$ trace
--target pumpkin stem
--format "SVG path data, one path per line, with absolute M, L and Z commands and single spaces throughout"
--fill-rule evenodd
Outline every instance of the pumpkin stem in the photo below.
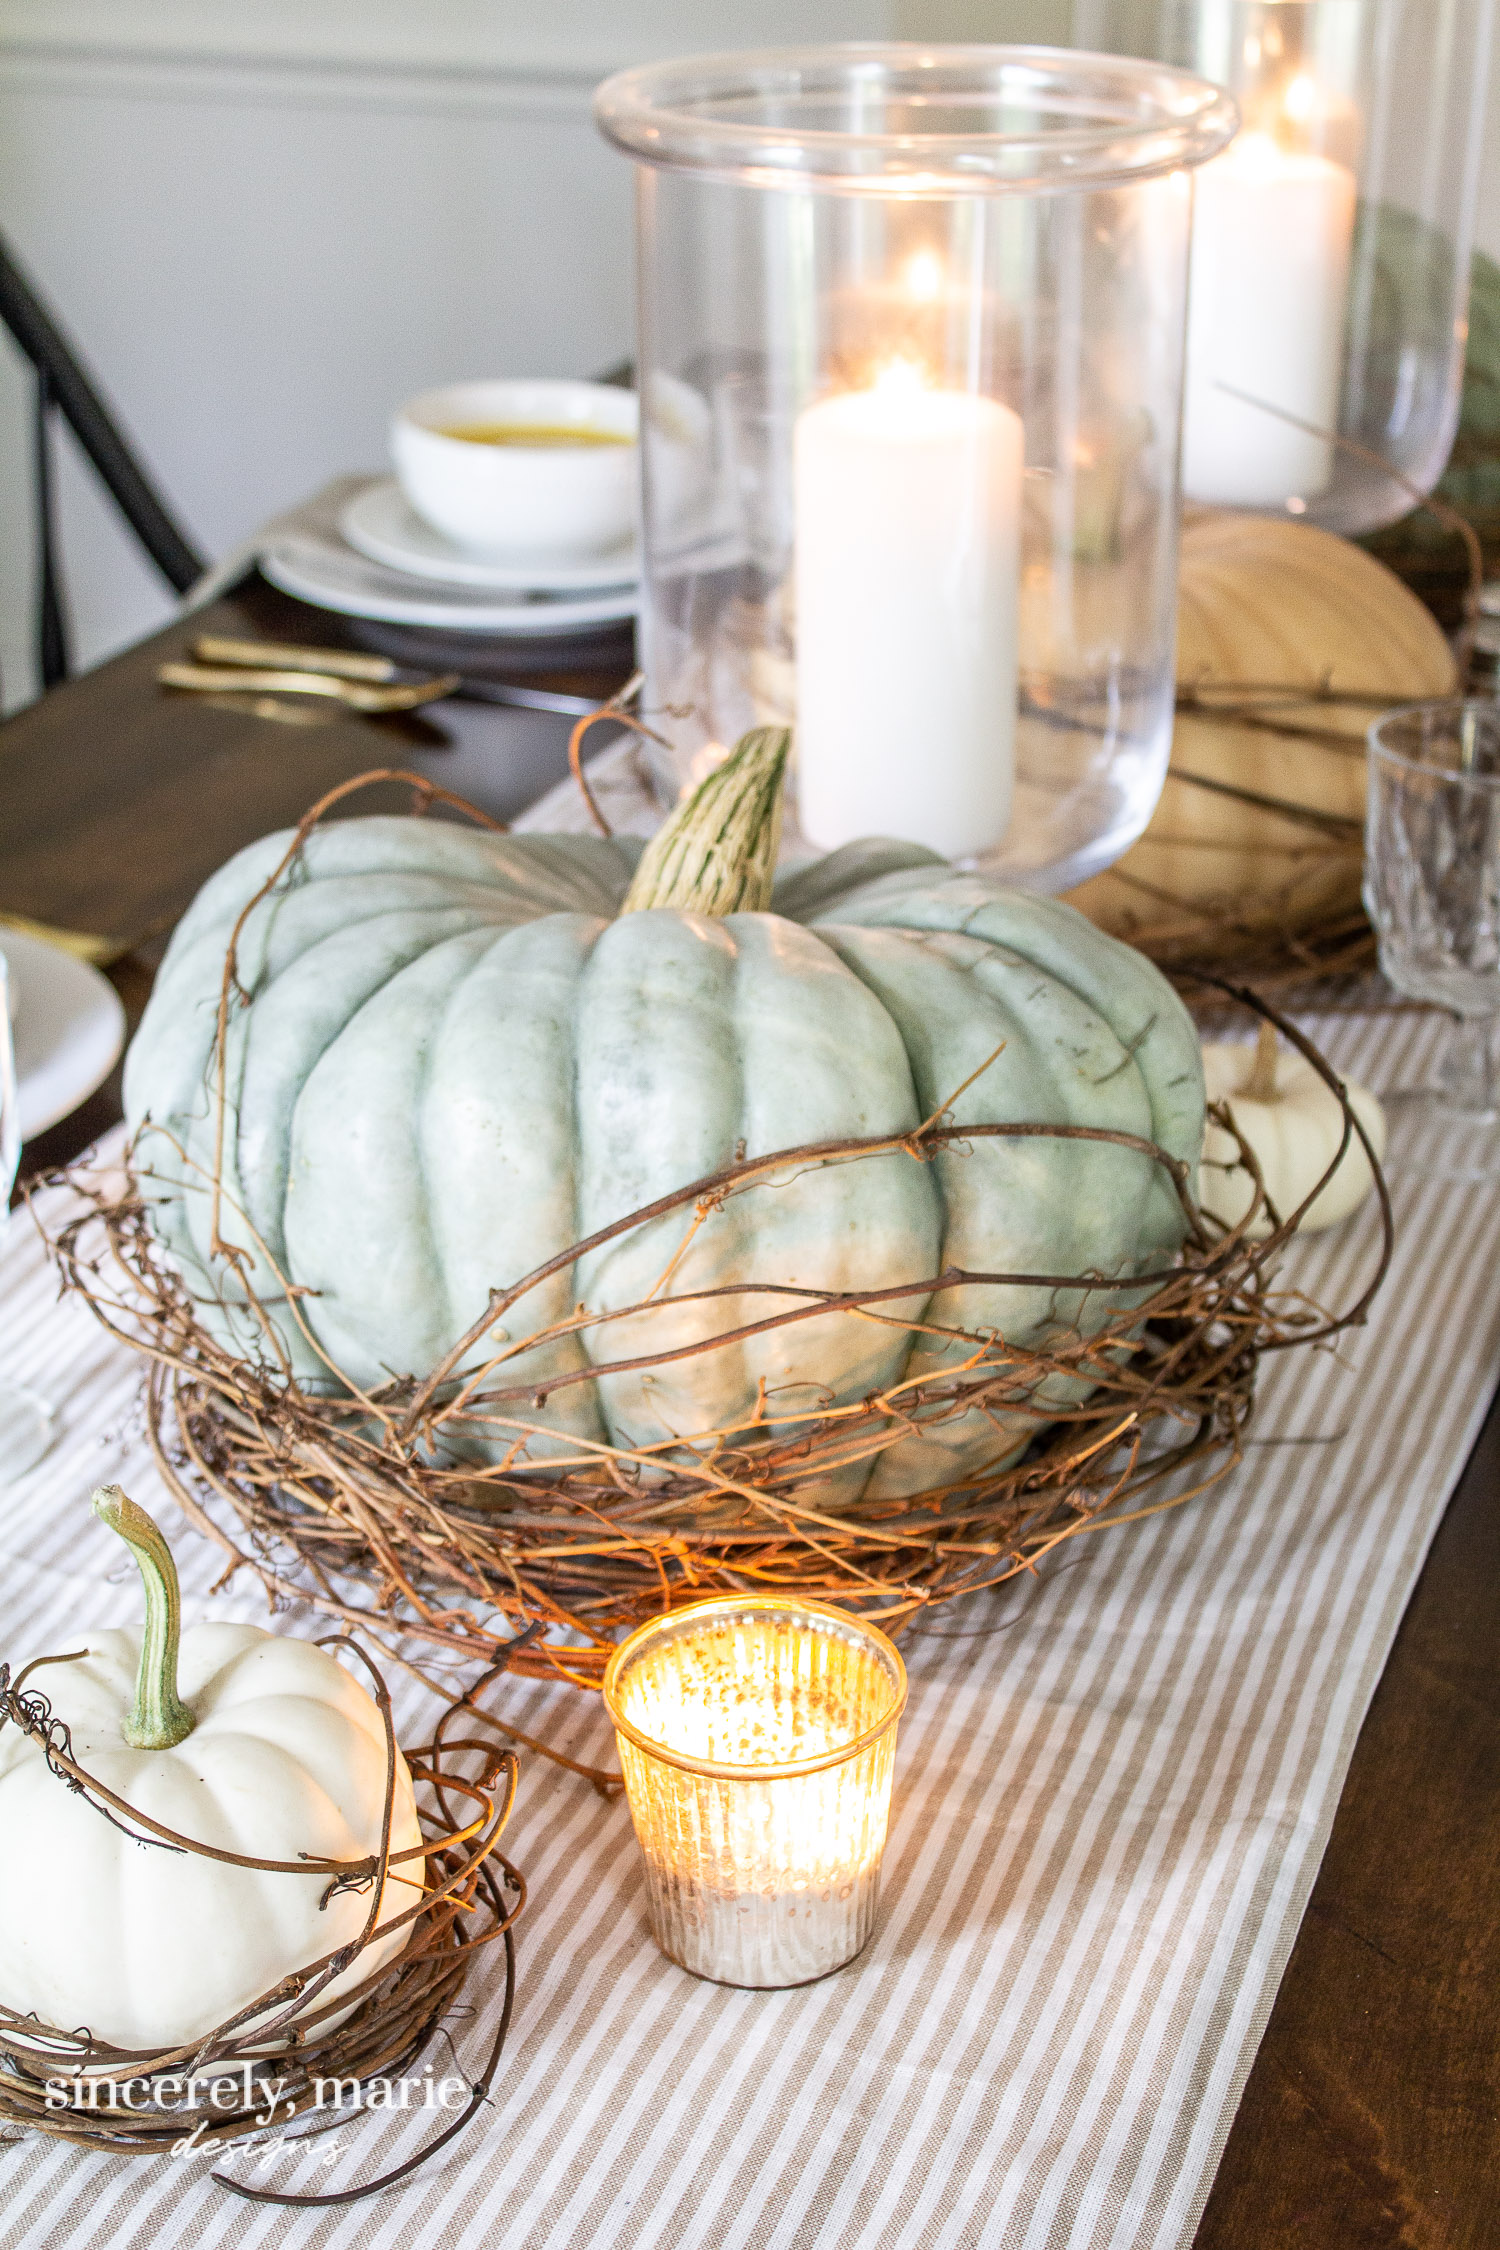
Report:
M 769 908 L 780 838 L 782 784 L 791 742 L 789 729 L 768 727 L 747 731 L 728 758 L 705 778 L 688 800 L 674 809 L 646 847 L 621 908 L 621 914 L 660 908 L 720 917 L 739 912 L 761 912 Z
M 1251 1072 L 1240 1090 L 1243 1099 L 1265 1103 L 1274 1100 L 1276 1093 L 1276 1073 L 1278 1042 L 1276 1028 L 1268 1021 L 1263 1020 L 1260 1026 L 1256 1050 Z
M 169 1748 L 182 1741 L 195 1727 L 194 1715 L 178 1694 L 177 1671 L 180 1630 L 180 1588 L 170 1547 L 154 1519 L 115 1484 L 98 1487 L 92 1495 L 92 1509 L 99 1519 L 122 1537 L 133 1553 L 142 1578 L 146 1609 L 134 1705 L 121 1730 L 129 1745 L 142 1749 Z

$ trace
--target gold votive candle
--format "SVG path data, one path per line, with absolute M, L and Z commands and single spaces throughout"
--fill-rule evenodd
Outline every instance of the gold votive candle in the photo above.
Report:
M 730 1596 L 691 1605 L 641 1626 L 616 1650 L 605 1673 L 604 1696 L 615 1727 L 632 1819 L 646 1864 L 651 1932 L 664 1953 L 694 1974 L 722 1983 L 761 1988 L 800 1985 L 831 1973 L 860 1953 L 874 1929 L 898 1723 L 906 1698 L 905 1668 L 892 1642 L 878 1629 L 829 1606 L 768 1596 Z

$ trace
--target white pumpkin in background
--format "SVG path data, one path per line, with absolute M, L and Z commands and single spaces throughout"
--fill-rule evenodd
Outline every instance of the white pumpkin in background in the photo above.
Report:
M 1275 1029 L 1264 1023 L 1256 1046 L 1240 1042 L 1205 1045 L 1203 1057 L 1207 1101 L 1224 1103 L 1259 1163 L 1267 1194 L 1282 1220 L 1294 1213 L 1332 1165 L 1345 1132 L 1342 1105 L 1313 1066 L 1296 1052 L 1278 1052 Z M 1236 1225 L 1253 1203 L 1254 1185 L 1232 1134 L 1210 1120 L 1200 1170 L 1199 1200 L 1203 1210 L 1227 1226 Z M 1299 1232 L 1331 1227 L 1354 1213 L 1375 1185 L 1370 1161 L 1358 1137 L 1353 1135 L 1338 1168 L 1302 1218 Z M 1387 1128 L 1379 1102 L 1366 1088 L 1347 1083 L 1348 1100 L 1380 1159 L 1384 1154 Z M 1273 1229 L 1263 1210 L 1248 1230 L 1250 1239 L 1264 1239 Z
M 248 1625 L 202 1624 L 180 1634 L 176 1569 L 159 1527 L 114 1485 L 95 1493 L 95 1512 L 128 1542 L 140 1566 L 148 1606 L 145 1629 L 92 1633 L 84 1657 L 45 1663 L 24 1681 L 70 1727 L 73 1760 L 132 1807 L 193 1840 L 253 1858 L 353 1861 L 379 1851 L 388 1765 L 385 1729 L 373 1697 L 324 1649 Z M 39 1743 L 11 1724 L 0 1735 L 0 2004 L 67 2032 L 85 2026 L 99 2039 L 130 2050 L 161 2052 L 191 2043 L 289 1976 L 359 1937 L 369 1912 L 369 1887 L 329 1894 L 329 1874 L 262 1872 L 135 1841 L 48 1769 Z M 315 2010 L 395 1957 L 409 1938 L 409 1925 L 373 1941 L 355 1962 L 308 2004 Z M 392 1856 L 422 1844 L 409 1773 L 398 1752 L 391 1833 Z M 379 1909 L 382 1924 L 415 1905 L 425 1866 L 419 1855 L 390 1869 Z

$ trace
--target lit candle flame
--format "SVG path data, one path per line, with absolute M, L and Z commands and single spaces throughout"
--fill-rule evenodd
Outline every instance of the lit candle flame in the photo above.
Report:
M 1237 135 L 1226 154 L 1235 171 L 1261 176 L 1269 180 L 1282 176 L 1286 161 L 1286 154 L 1273 134 L 1264 131 L 1246 130 Z
M 907 262 L 904 271 L 904 284 L 907 293 L 915 303 L 932 303 L 940 296 L 944 283 L 944 271 L 942 261 L 932 249 L 924 249 L 914 253 Z
M 930 388 L 927 372 L 917 361 L 899 357 L 887 363 L 876 373 L 873 388 L 881 397 L 896 400 L 911 397 Z
M 1282 96 L 1282 109 L 1286 118 L 1295 124 L 1307 124 L 1314 118 L 1319 106 L 1318 90 L 1314 79 L 1304 72 L 1292 77 Z

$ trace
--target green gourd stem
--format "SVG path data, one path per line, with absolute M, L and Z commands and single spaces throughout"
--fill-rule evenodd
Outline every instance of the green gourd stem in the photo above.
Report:
M 182 1741 L 194 1729 L 195 1718 L 178 1693 L 177 1672 L 180 1631 L 180 1588 L 174 1561 L 165 1537 L 151 1516 L 114 1484 L 97 1487 L 92 1496 L 93 1511 L 100 1520 L 121 1536 L 133 1553 L 142 1578 L 146 1608 L 134 1705 L 121 1730 L 127 1743 L 139 1749 L 166 1749 Z
M 728 758 L 704 779 L 690 798 L 673 810 L 646 848 L 620 910 L 622 914 L 664 908 L 718 917 L 769 909 L 780 839 L 782 787 L 791 741 L 789 729 L 768 727 L 747 731 Z

